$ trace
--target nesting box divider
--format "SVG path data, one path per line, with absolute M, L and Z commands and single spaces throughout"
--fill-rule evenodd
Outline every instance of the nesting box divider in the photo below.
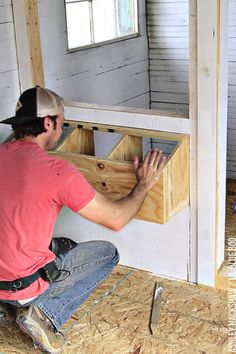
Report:
M 118 143 L 111 152 L 107 155 L 106 159 L 111 160 L 132 161 L 134 160 L 134 156 L 138 156 L 139 159 L 143 158 L 142 157 L 142 137 L 133 136 L 127 135 L 126 135 L 122 137 Z
M 94 156 L 95 151 L 94 148 L 94 141 L 93 132 L 94 131 L 81 128 L 75 128 L 69 136 L 67 136 L 57 148 L 57 151 L 63 152 L 72 153 L 84 154 Z

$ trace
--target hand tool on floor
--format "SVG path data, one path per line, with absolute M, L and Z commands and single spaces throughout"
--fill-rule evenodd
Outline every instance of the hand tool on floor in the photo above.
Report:
M 163 287 L 161 283 L 156 283 L 153 297 L 152 310 L 151 314 L 150 329 L 153 336 L 154 334 L 154 333 L 157 328 L 158 321 L 160 316 L 161 307 L 161 303 Z

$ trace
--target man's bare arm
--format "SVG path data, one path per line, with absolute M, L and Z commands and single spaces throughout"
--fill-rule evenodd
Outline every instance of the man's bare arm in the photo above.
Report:
M 97 192 L 93 200 L 78 212 L 82 216 L 94 222 L 105 226 L 116 231 L 120 230 L 123 227 L 135 216 L 141 207 L 148 192 L 158 181 L 165 163 L 165 157 L 163 157 L 162 153 L 157 150 L 150 150 L 145 157 L 143 162 L 140 165 L 137 156 L 134 161 L 134 167 L 137 179 L 137 183 L 128 195 L 116 201 L 112 201 L 101 194 Z

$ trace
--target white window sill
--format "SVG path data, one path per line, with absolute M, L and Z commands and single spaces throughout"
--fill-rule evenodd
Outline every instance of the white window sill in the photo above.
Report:
M 73 53 L 79 51 L 88 49 L 103 46 L 109 44 L 111 44 L 117 42 L 138 37 L 141 34 L 137 33 L 134 33 L 124 36 L 109 40 L 97 43 L 94 43 L 90 44 L 75 48 L 68 49 L 68 54 Z

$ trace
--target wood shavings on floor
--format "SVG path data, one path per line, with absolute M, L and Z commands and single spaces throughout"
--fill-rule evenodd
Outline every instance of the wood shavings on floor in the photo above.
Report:
M 160 278 L 140 270 L 133 270 L 132 274 L 122 282 L 107 296 L 103 296 L 116 282 L 121 280 L 131 269 L 119 265 L 107 280 L 103 282 L 63 327 L 67 341 L 62 353 L 67 354 L 187 354 L 197 353 L 202 354 L 221 354 L 228 353 L 227 348 L 227 293 L 185 283 Z M 30 338 L 18 329 L 16 325 L 0 328 L 0 352 L 6 354 L 24 354 L 28 353 L 43 354 L 40 350 L 34 348 Z M 161 313 L 156 334 L 152 336 L 149 329 L 149 325 L 154 287 L 159 280 L 164 286 L 162 298 Z M 103 299 L 94 306 L 94 302 L 102 297 Z

